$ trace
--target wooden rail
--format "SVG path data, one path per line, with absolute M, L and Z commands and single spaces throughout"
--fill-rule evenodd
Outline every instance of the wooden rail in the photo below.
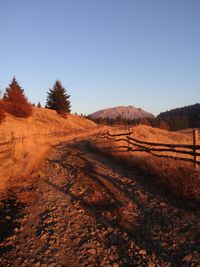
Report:
M 200 164 L 199 157 L 200 159 L 200 145 L 198 145 L 198 130 L 194 128 L 193 133 L 193 144 L 177 144 L 163 143 L 149 142 L 137 139 L 133 137 L 131 137 L 132 132 L 131 131 L 124 133 L 116 134 L 112 134 L 108 132 L 109 131 L 100 134 L 100 136 L 107 139 L 107 140 L 110 139 L 116 142 L 123 141 L 127 144 L 126 145 L 120 146 L 118 147 L 127 149 L 127 151 L 136 152 L 146 152 L 155 156 L 158 157 L 168 158 L 173 159 L 191 162 L 193 163 L 195 168 Z M 165 153 L 173 153 L 192 156 L 189 158 L 167 154 Z M 156 152 L 164 153 L 163 152 L 166 154 L 160 154 Z
M 36 133 L 25 136 L 20 137 L 16 137 L 13 132 L 10 133 L 9 140 L 2 141 L 0 137 L 0 162 L 2 158 L 3 159 L 6 159 L 12 156 L 15 152 L 16 145 L 30 139 L 32 139 L 35 141 L 40 140 L 41 137 L 45 138 L 44 143 L 48 143 L 50 145 L 51 143 L 49 138 L 54 137 L 58 138 L 60 137 L 64 138 L 64 137 L 68 138 L 69 136 L 71 140 L 76 139 L 81 137 L 83 138 L 85 133 L 85 136 L 89 134 L 91 136 L 96 135 L 96 132 L 91 132 L 87 133 L 87 131 L 83 130 L 76 130 L 76 128 L 73 132 L 72 130 L 66 131 L 55 131 L 47 133 Z M 94 130 L 99 132 L 99 129 L 94 129 Z M 58 141 L 59 143 L 59 138 Z
M 1 142 L 0 143 L 0 158 L 2 158 L 6 157 L 6 158 L 11 155 L 14 150 L 15 144 L 19 142 L 21 142 L 27 139 L 32 138 L 46 137 L 55 136 L 59 136 L 66 135 L 66 131 L 53 131 L 55 132 L 45 133 L 40 134 L 38 133 L 32 134 L 28 136 L 24 137 L 15 137 L 13 131 L 11 134 L 10 139 L 9 141 Z

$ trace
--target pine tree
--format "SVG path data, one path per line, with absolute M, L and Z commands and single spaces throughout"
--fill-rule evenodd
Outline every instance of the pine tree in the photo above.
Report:
M 56 110 L 58 114 L 67 115 L 65 114 L 70 113 L 71 109 L 70 103 L 69 99 L 70 95 L 68 95 L 65 88 L 64 88 L 59 80 L 56 80 L 54 84 L 52 89 L 49 89 L 49 92 L 47 92 L 47 98 L 46 107 L 50 109 Z
M 41 108 L 41 104 L 42 103 L 38 102 L 37 107 L 40 108 Z
M 23 117 L 25 118 L 31 115 L 32 113 L 32 107 L 30 103 L 28 101 L 24 93 L 24 91 L 20 86 L 15 78 L 16 77 L 14 77 L 11 83 L 7 89 L 6 87 L 6 91 L 4 95 L 3 99 L 6 105 L 6 111 L 11 114 L 17 117 Z

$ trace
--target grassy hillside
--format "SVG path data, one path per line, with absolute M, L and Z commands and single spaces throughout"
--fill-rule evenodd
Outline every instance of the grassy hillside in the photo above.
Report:
M 7 114 L 4 122 L 0 124 L 0 158 L 1 162 L 0 169 L 0 190 L 4 188 L 6 183 L 10 177 L 17 176 L 23 176 L 28 174 L 37 166 L 38 166 L 45 154 L 51 146 L 65 140 L 71 140 L 78 137 L 83 137 L 98 130 L 98 129 L 95 123 L 79 116 L 70 115 L 66 118 L 61 117 L 54 110 L 34 108 L 32 116 L 26 119 L 17 118 Z
M 80 130 L 89 129 L 97 125 L 93 122 L 83 118 L 79 116 L 69 114 L 67 118 L 60 117 L 54 110 L 39 108 L 34 108 L 33 115 L 26 119 L 18 118 L 12 116 L 7 114 L 4 122 L 0 126 L 0 142 L 5 140 L 9 140 L 13 132 L 15 137 L 26 137 L 35 134 L 47 134 L 55 132 L 68 132 L 74 130 Z
M 143 125 L 139 125 L 137 126 L 132 128 L 133 130 L 133 136 L 139 139 L 146 141 L 154 142 L 173 143 L 178 143 L 192 144 L 192 133 L 190 134 L 179 132 L 174 132 L 162 129 L 150 127 L 150 126 Z

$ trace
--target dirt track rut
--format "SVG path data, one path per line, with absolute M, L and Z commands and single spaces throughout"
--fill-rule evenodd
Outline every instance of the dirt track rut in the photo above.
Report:
M 108 158 L 91 148 L 88 142 L 63 143 L 52 149 L 52 155 L 48 157 L 40 170 L 34 173 L 30 177 L 24 178 L 24 184 L 19 185 L 12 188 L 6 198 L 1 200 L 0 229 L 1 233 L 0 244 L 1 257 L 0 266 L 50 266 L 72 266 L 76 267 L 83 266 L 107 266 L 111 267 L 126 266 L 199 266 L 200 260 L 200 212 L 197 204 L 176 199 L 167 192 L 165 188 L 155 184 L 151 177 L 144 176 L 137 169 L 125 167 L 121 163 Z M 29 184 L 25 183 L 29 178 Z

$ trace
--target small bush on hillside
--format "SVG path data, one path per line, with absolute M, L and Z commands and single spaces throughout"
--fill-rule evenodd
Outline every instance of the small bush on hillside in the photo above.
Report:
M 19 85 L 15 78 L 13 78 L 12 82 L 6 90 L 5 94 L 4 95 L 5 109 L 6 111 L 14 116 L 18 117 L 22 117 L 24 118 L 29 117 L 32 113 L 32 106 L 28 101 L 25 95 L 24 96 L 24 91 Z

